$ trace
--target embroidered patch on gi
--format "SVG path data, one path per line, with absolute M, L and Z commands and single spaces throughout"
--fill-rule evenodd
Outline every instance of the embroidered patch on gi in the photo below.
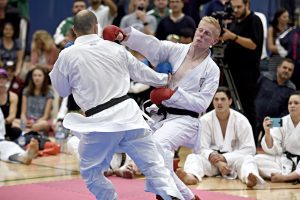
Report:
M 200 78 L 199 82 L 199 86 L 201 90 L 202 87 L 204 82 L 205 82 L 205 78 Z M 200 91 L 200 90 L 199 90 L 199 91 Z

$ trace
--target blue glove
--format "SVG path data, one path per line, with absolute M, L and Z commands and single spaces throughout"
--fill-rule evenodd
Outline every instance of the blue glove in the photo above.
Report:
M 73 45 L 75 43 L 71 41 L 67 43 L 64 47 L 65 48 L 67 48 Z
M 169 62 L 165 61 L 160 63 L 156 66 L 156 71 L 160 73 L 165 73 L 167 74 L 172 73 L 172 66 Z

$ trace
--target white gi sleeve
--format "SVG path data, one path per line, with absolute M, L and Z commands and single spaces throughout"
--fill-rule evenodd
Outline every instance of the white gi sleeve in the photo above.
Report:
M 53 88 L 56 90 L 61 97 L 65 97 L 71 94 L 71 88 L 69 83 L 68 76 L 63 74 L 60 69 L 64 67 L 65 67 L 64 59 L 64 55 L 62 51 L 54 65 L 52 70 L 49 74 Z
M 132 27 L 130 27 L 124 30 L 129 36 L 127 41 L 122 42 L 123 45 L 125 45 L 131 49 L 137 51 L 143 55 L 149 60 L 151 64 L 155 66 L 161 62 L 165 61 L 169 61 L 170 54 L 175 55 L 176 55 L 183 50 L 182 49 L 177 47 L 183 47 L 183 45 L 182 44 L 178 44 L 168 41 L 161 41 L 159 40 L 155 37 L 151 35 L 147 35 L 137 30 Z
M 130 75 L 131 79 L 137 82 L 156 87 L 165 86 L 167 85 L 168 77 L 168 75 L 163 73 L 158 73 L 137 59 L 130 53 L 128 51 L 124 51 L 128 64 L 128 68 Z
M 273 146 L 270 148 L 268 148 L 268 147 L 265 140 L 265 135 L 263 138 L 261 142 L 262 149 L 267 153 L 273 155 L 281 155 L 283 152 L 282 144 L 283 138 L 281 131 L 283 131 L 283 128 L 273 127 L 275 128 L 271 128 L 270 132 L 273 139 Z

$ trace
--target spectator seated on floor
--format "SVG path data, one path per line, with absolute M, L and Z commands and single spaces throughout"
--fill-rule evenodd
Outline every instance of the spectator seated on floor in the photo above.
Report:
M 225 178 L 230 179 L 234 179 L 238 178 L 249 187 L 253 187 L 258 183 L 262 184 L 264 181 L 259 175 L 258 169 L 253 157 L 256 151 L 251 126 L 247 118 L 240 113 L 230 108 L 232 101 L 230 90 L 225 87 L 219 87 L 213 99 L 214 110 L 211 111 L 205 114 L 200 118 L 202 126 L 201 141 L 201 146 L 202 150 L 200 154 L 189 154 L 184 165 L 184 169 L 178 169 L 176 173 L 181 180 L 187 185 L 201 183 L 203 176 L 215 176 L 220 175 Z
M 2 68 L 0 68 L 0 104 L 1 110 L 3 113 L 5 120 L 5 131 L 6 129 L 5 138 L 8 140 L 13 141 L 18 138 L 21 134 L 21 129 L 16 127 L 13 127 L 13 121 L 15 120 L 17 111 L 18 100 L 18 96 L 14 93 L 8 90 L 7 86 L 8 80 L 8 74 L 6 70 Z
M 265 134 L 261 142 L 262 149 L 264 150 L 265 154 L 257 154 L 255 157 L 259 170 L 261 177 L 272 179 L 273 174 L 278 174 L 287 175 L 290 173 L 295 171 L 300 159 L 300 152 L 299 154 L 300 144 L 299 142 L 300 138 L 300 91 L 296 91 L 290 95 L 288 103 L 288 108 L 289 114 L 281 118 L 281 122 L 276 124 L 274 119 L 269 117 L 265 117 L 263 122 L 263 126 Z
M 35 67 L 32 72 L 32 76 L 29 82 L 29 86 L 26 87 L 23 92 L 22 105 L 21 120 L 18 121 L 18 126 L 24 130 L 23 123 L 25 127 L 25 132 L 33 131 L 38 132 L 48 133 L 49 128 L 51 127 L 50 119 L 51 107 L 52 109 L 53 93 L 52 88 L 49 86 L 47 77 L 48 77 L 47 73 L 43 67 Z

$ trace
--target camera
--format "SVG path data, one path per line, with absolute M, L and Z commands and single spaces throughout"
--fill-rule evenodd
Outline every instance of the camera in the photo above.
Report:
M 231 5 L 230 2 L 227 2 L 224 7 L 224 10 L 222 11 L 216 11 L 212 13 L 212 17 L 216 18 L 218 20 L 221 27 L 221 36 L 224 33 L 223 28 L 227 28 L 228 21 L 230 21 L 234 19 L 233 10 Z

